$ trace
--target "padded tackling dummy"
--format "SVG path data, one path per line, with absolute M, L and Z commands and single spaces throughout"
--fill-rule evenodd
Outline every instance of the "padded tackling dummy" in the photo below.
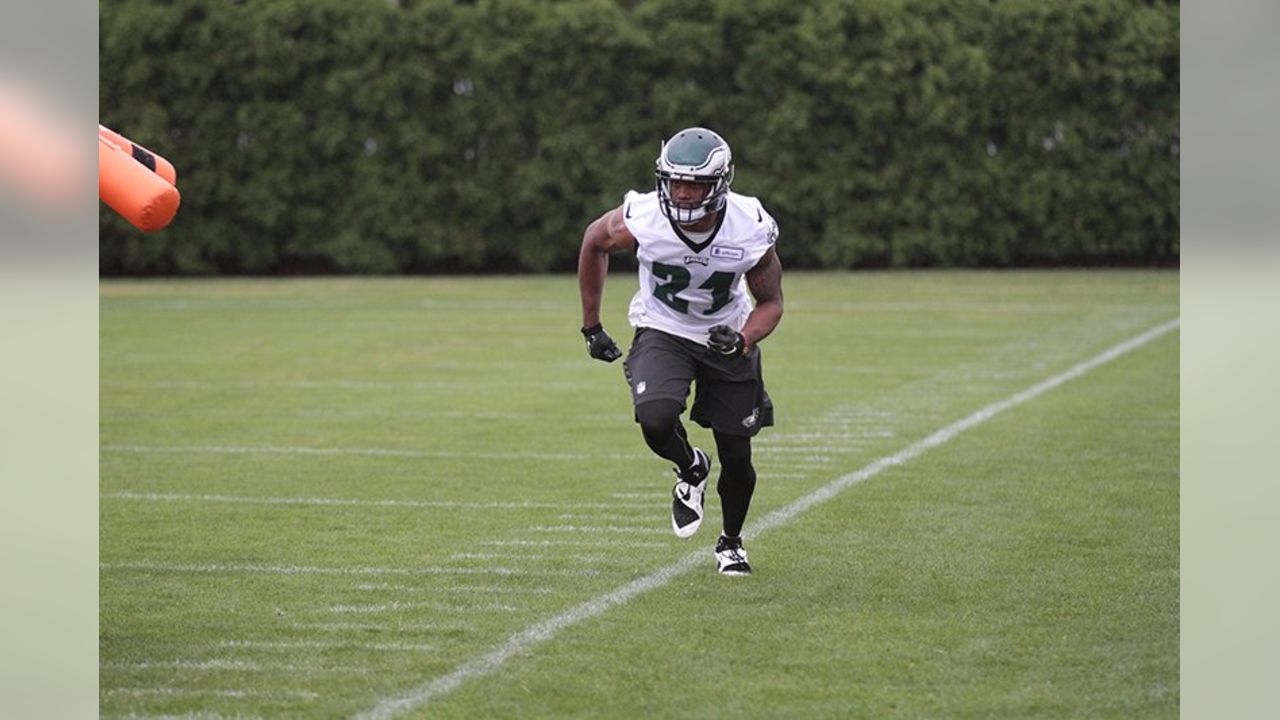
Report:
M 138 158 L 133 149 L 139 147 L 122 138 L 123 146 L 101 131 L 106 130 L 100 126 L 99 143 L 99 194 L 104 202 L 141 231 L 150 232 L 161 230 L 171 222 L 180 204 L 180 195 L 176 187 Z M 173 167 L 168 161 L 143 149 L 152 159 L 157 169 L 167 166 L 167 173 L 176 178 Z
M 139 162 L 176 187 L 176 169 L 168 160 L 144 147 L 133 142 L 116 132 L 99 124 L 99 136 L 105 138 L 122 149 L 127 151 Z

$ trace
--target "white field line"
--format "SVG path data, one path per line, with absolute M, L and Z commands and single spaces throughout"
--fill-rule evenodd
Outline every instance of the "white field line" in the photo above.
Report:
M 171 573 L 229 574 L 254 573 L 282 575 L 395 576 L 441 575 L 554 576 L 586 576 L 598 574 L 596 570 L 586 569 L 577 571 L 557 570 L 519 570 L 503 567 L 468 568 L 464 567 L 424 567 L 402 568 L 362 567 L 331 567 L 251 564 L 193 564 L 156 562 L 145 561 L 104 562 L 99 564 L 100 570 L 135 570 Z
M 769 447 L 762 446 L 758 450 L 759 454 L 767 456 L 772 455 L 792 455 L 797 454 L 826 455 L 836 453 L 849 453 L 851 449 L 848 443 L 843 442 L 835 444 L 809 445 L 776 445 Z
M 527 555 L 521 552 L 462 552 L 448 558 L 450 560 L 491 560 L 525 562 L 565 562 L 572 565 L 603 565 L 617 560 L 603 555 L 546 555 L 540 552 Z M 515 588 L 517 592 L 530 592 L 525 588 Z M 629 542 L 626 547 L 632 547 Z
M 104 694 L 108 696 L 122 695 L 133 696 L 153 696 L 178 697 L 207 696 L 229 698 L 301 699 L 306 700 L 315 700 L 319 694 L 308 691 L 265 691 L 230 689 L 189 689 L 167 688 L 159 688 L 114 688 L 105 690 Z
M 434 381 L 386 382 L 366 380 L 248 380 L 233 382 L 214 382 L 194 380 L 168 380 L 138 381 L 111 379 L 100 381 L 100 386 L 106 388 L 181 390 L 200 391 L 221 391 L 232 390 L 253 391 L 260 388 L 310 390 L 358 390 L 367 391 L 388 390 L 402 392 L 425 390 L 436 392 L 463 391 L 472 388 L 488 390 L 500 385 L 521 388 L 535 385 L 541 389 L 558 389 L 577 391 L 581 389 L 581 384 L 573 381 L 550 381 L 543 378 L 527 378 L 512 377 L 510 373 L 495 373 L 483 378 L 453 378 Z
M 600 564 L 611 562 L 612 558 L 601 555 L 556 555 L 536 553 L 532 554 L 527 554 L 519 552 L 487 553 L 464 552 L 451 555 L 449 560 L 516 560 L 522 562 L 532 562 L 547 561 L 561 563 L 570 563 L 588 565 Z M 520 588 L 517 590 L 528 591 Z
M 593 533 L 636 534 L 665 535 L 670 533 L 670 530 L 659 528 L 637 527 L 602 526 L 561 525 L 553 526 L 534 526 L 528 529 L 533 532 L 549 532 Z
M 651 512 L 626 515 L 625 514 L 563 513 L 556 515 L 556 520 L 575 521 L 592 521 L 596 522 L 639 525 L 644 524 L 652 524 L 656 515 L 653 511 L 663 509 L 653 503 L 646 503 L 637 507 Z
M 767 447 L 775 445 L 788 446 L 793 446 L 792 443 L 811 442 L 829 443 L 833 436 L 842 439 L 887 438 L 896 436 L 893 431 L 881 429 L 882 425 L 875 425 L 874 428 L 858 432 L 849 432 L 847 428 L 841 427 L 839 422 L 828 423 L 830 429 L 826 431 L 810 432 L 797 432 L 779 436 L 779 440 L 769 443 L 762 443 L 760 447 Z M 837 434 L 829 430 L 841 429 L 844 431 Z
M 533 421 L 542 421 L 546 417 L 545 413 L 533 412 L 505 412 L 478 410 L 474 411 L 339 408 L 265 409 L 234 407 L 212 407 L 202 404 L 197 407 L 179 409 L 104 409 L 102 414 L 117 417 L 208 417 L 251 418 L 274 417 L 309 417 L 335 419 L 396 418 L 462 420 Z M 615 414 L 574 415 L 574 422 L 592 425 L 616 421 L 619 416 Z
M 474 625 L 468 623 L 458 622 L 445 624 L 433 622 L 402 622 L 392 621 L 387 623 L 367 622 L 315 622 L 293 623 L 291 628 L 296 630 L 338 632 L 344 633 L 354 631 L 381 631 L 398 633 L 443 631 L 456 631 L 471 632 L 476 629 Z
M 629 461 L 649 459 L 649 456 L 636 453 L 581 453 L 477 452 L 438 450 L 418 450 L 387 448 L 328 448 L 273 446 L 211 445 L 160 446 L 129 444 L 107 444 L 99 446 L 102 452 L 149 454 L 209 454 L 303 456 L 343 456 L 414 458 L 450 458 L 476 460 L 560 461 L 609 460 Z
M 132 670 L 165 669 L 218 670 L 263 670 L 261 664 L 238 660 L 215 659 L 202 661 L 185 660 L 165 661 L 147 661 L 127 663 L 106 663 L 101 666 L 107 669 L 127 669 Z
M 288 672 L 296 674 L 311 674 L 334 673 L 362 674 L 373 672 L 369 667 L 347 667 L 337 666 L 329 667 L 298 665 L 263 664 L 240 660 L 223 660 L 215 659 L 202 661 L 185 660 L 167 661 L 147 661 L 128 663 L 107 663 L 102 665 L 103 669 L 126 670 L 133 671 L 158 669 L 173 670 L 268 672 Z
M 564 546 L 598 548 L 602 544 L 598 541 L 591 541 L 567 539 L 527 540 L 512 540 L 482 541 L 478 544 L 483 546 L 500 547 L 541 547 Z M 657 548 L 666 547 L 667 543 L 652 541 L 637 541 L 627 540 L 627 546 L 633 548 L 638 547 Z
M 340 614 L 374 614 L 426 609 L 442 612 L 495 612 L 510 613 L 518 610 L 516 606 L 497 604 L 443 603 L 437 602 L 404 602 L 396 600 L 389 603 L 356 605 L 348 604 L 339 604 L 329 607 L 330 612 Z
M 453 501 L 376 500 L 314 497 L 263 497 L 210 494 L 160 493 L 120 491 L 100 494 L 100 498 L 107 499 L 161 502 L 229 503 L 267 505 L 334 506 L 381 507 L 418 509 L 500 509 L 603 510 L 648 509 L 652 505 L 637 503 L 564 503 L 521 501 L 495 501 L 491 502 Z
M 514 634 L 492 650 L 459 665 L 453 671 L 394 697 L 387 698 L 355 717 L 381 719 L 420 709 L 434 699 L 446 694 L 468 681 L 493 673 L 513 657 L 524 653 L 534 646 L 554 638 L 559 631 L 625 604 L 642 593 L 662 587 L 681 574 L 706 562 L 705 549 L 690 554 L 674 563 Z M 843 476 L 781 508 L 770 513 L 752 526 L 756 535 L 787 523 L 810 508 L 834 498 L 845 490 L 872 477 L 889 468 L 903 464 L 953 439 L 962 432 L 985 422 L 999 413 L 1027 402 L 1071 380 L 1079 377 L 1179 327 L 1180 320 L 1175 318 L 1121 343 L 1092 358 L 1009 397 L 984 407 L 891 455 L 883 457 L 857 471 Z
M 444 592 L 455 593 L 460 592 L 482 594 L 538 594 L 545 595 L 556 594 L 556 591 L 550 588 L 507 587 L 490 585 L 450 585 L 442 587 L 423 587 L 385 583 L 361 583 L 353 587 L 357 591 L 378 592 L 390 591 L 399 592 L 428 592 L 433 593 Z M 524 556 L 513 554 L 505 554 L 500 556 L 496 555 L 492 557 L 519 557 L 523 559 L 562 559 L 557 556 Z M 470 557 L 477 557 L 482 554 L 476 554 Z
M 338 641 L 270 641 L 228 640 L 220 643 L 220 647 L 229 648 L 283 650 L 291 650 L 303 648 L 310 649 L 356 649 L 380 651 L 430 652 L 436 650 L 435 646 L 424 644 L 398 643 L 365 643 Z
M 100 714 L 98 720 L 263 720 L 262 716 L 238 714 L 229 716 L 207 711 L 189 711 L 181 714 L 140 714 L 136 712 L 118 715 Z
M 802 468 L 810 468 L 824 470 L 826 466 L 837 460 L 829 454 L 819 455 L 798 455 L 790 458 L 784 453 L 753 453 L 753 457 L 762 461 L 756 464 L 758 469 L 762 467 L 784 467 L 789 469 Z M 848 452 L 847 448 L 840 452 Z

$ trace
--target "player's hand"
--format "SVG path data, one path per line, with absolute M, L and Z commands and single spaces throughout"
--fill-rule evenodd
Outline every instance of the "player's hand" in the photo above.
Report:
M 591 357 L 606 362 L 613 362 L 621 357 L 622 353 L 615 342 L 604 330 L 602 324 L 598 323 L 590 328 L 582 328 L 581 331 L 586 340 L 587 350 Z
M 746 345 L 744 336 L 739 332 L 726 325 L 717 325 L 710 328 L 708 346 L 713 351 L 725 357 L 737 357 L 746 354 Z

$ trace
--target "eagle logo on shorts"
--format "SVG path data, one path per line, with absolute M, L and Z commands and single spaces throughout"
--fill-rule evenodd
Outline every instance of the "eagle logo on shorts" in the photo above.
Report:
M 759 414 L 759 408 L 754 408 L 751 414 L 741 421 L 742 425 L 746 428 L 750 428 L 754 426 L 758 420 Z
M 642 394 L 647 390 L 647 385 L 646 381 L 642 381 L 637 384 L 635 393 L 638 395 Z

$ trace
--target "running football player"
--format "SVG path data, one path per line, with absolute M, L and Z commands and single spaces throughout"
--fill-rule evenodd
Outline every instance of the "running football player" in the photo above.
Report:
M 719 573 L 740 576 L 751 572 L 741 535 L 757 479 L 752 461 L 751 440 L 762 427 L 773 425 L 773 406 L 763 384 L 760 343 L 777 327 L 783 313 L 782 270 L 775 248 L 779 227 L 757 199 L 730 190 L 734 172 L 730 146 L 709 128 L 682 129 L 663 144 L 656 162 L 656 190 L 645 193 L 629 191 L 621 204 L 587 226 L 580 251 L 578 274 L 582 306 L 582 331 L 590 357 L 611 363 L 623 355 L 601 324 L 600 310 L 610 253 L 635 252 L 639 267 L 639 288 L 629 304 L 629 323 L 636 329 L 623 366 L 634 404 L 635 418 L 651 451 L 675 465 L 677 479 L 672 492 L 672 526 L 677 537 L 690 537 L 699 529 L 704 513 L 704 496 L 713 463 L 709 454 L 691 444 L 681 419 L 692 386 L 695 392 L 689 419 L 712 431 L 720 468 L 716 488 L 722 505 L 723 527 L 714 549 Z

